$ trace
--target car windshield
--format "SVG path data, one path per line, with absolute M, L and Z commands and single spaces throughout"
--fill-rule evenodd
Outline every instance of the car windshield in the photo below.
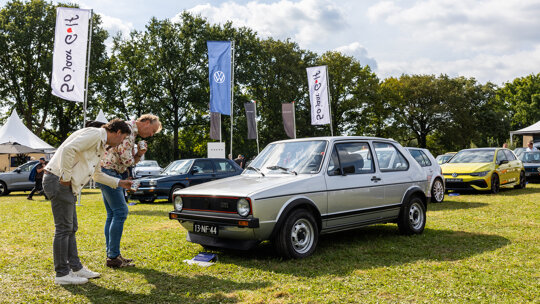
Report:
M 538 152 L 523 152 L 519 157 L 520 160 L 524 163 L 540 163 L 540 151 Z
M 268 145 L 249 166 L 260 171 L 246 169 L 245 174 L 260 174 L 259 172 L 266 174 L 311 174 L 319 172 L 326 147 L 328 142 L 321 140 L 316 140 L 312 141 L 299 141 L 275 143 Z
M 177 160 L 179 161 L 175 161 L 170 164 L 163 170 L 162 174 L 167 175 L 173 175 L 186 174 L 191 166 L 193 160 Z
M 453 158 L 448 161 L 448 163 L 486 163 L 493 162 L 494 158 L 495 150 L 466 150 L 458 152 Z
M 135 166 L 140 167 L 159 167 L 159 166 L 156 161 L 148 160 L 144 160 L 146 161 L 141 161 Z

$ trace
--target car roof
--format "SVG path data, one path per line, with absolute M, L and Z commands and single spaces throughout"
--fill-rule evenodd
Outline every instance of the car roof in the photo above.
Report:
M 399 143 L 398 142 L 392 139 L 378 137 L 362 136 L 327 136 L 323 137 L 310 137 L 304 138 L 290 139 L 275 141 L 271 143 L 275 143 L 296 142 L 309 141 L 320 140 L 329 141 L 334 142 L 332 141 L 347 140 L 373 140 L 390 141 L 395 143 Z

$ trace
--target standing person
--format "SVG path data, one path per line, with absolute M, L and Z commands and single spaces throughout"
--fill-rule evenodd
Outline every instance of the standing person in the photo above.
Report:
M 119 186 L 125 188 L 130 188 L 132 182 L 111 177 L 101 172 L 99 164 L 101 157 L 105 152 L 105 146 L 118 146 L 131 131 L 127 124 L 123 120 L 115 119 L 100 128 L 86 128 L 76 131 L 63 142 L 45 168 L 43 183 L 44 191 L 50 199 L 55 226 L 55 232 L 53 244 L 53 255 L 56 274 L 55 284 L 85 284 L 89 278 L 95 278 L 101 275 L 92 271 L 83 266 L 78 256 L 75 234 L 78 229 L 78 225 L 75 205 L 77 192 L 88 182 L 91 177 L 104 184 L 114 187 Z
M 239 154 L 237 158 L 233 160 L 243 169 L 245 166 L 245 159 L 243 155 Z
M 534 151 L 534 143 L 532 139 L 528 144 L 528 145 L 525 151 L 528 152 Z
M 43 188 L 42 183 L 45 167 L 46 162 L 44 157 L 41 157 L 38 164 L 36 165 L 35 170 L 36 168 L 36 173 L 34 177 L 35 181 L 34 180 L 35 184 L 34 187 L 31 191 L 27 198 L 29 200 L 33 200 L 33 197 L 34 193 L 38 192 L 38 194 L 39 194 L 43 193 Z M 46 195 L 44 194 L 46 200 L 47 199 L 48 199 Z
M 131 132 L 119 146 L 111 149 L 106 152 L 101 162 L 102 172 L 110 176 L 124 179 L 128 177 L 128 168 L 136 164 L 146 152 L 146 144 L 139 145 L 139 150 L 135 153 L 136 137 L 138 135 L 143 138 L 149 137 L 161 131 L 161 124 L 157 116 L 150 114 L 145 114 L 135 121 L 128 121 L 127 124 L 130 128 Z M 97 183 L 102 191 L 102 195 L 107 213 L 104 230 L 106 245 L 106 251 L 107 255 L 106 266 L 113 268 L 133 266 L 132 259 L 123 258 L 120 252 L 120 243 L 123 231 L 124 223 L 128 215 L 128 209 L 123 189 L 117 187 L 113 187 Z
M 502 144 L 504 145 L 501 147 L 505 148 L 508 148 L 508 144 L 506 142 Z

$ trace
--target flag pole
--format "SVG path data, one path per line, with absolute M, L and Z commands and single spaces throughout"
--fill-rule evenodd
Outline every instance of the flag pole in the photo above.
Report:
M 91 44 L 92 37 L 93 15 L 93 9 L 91 9 L 90 12 L 89 36 L 87 51 L 87 59 L 86 72 L 85 91 L 85 95 L 83 105 L 83 128 L 85 127 L 87 118 L 86 115 L 87 110 L 88 90 L 89 68 L 90 64 Z M 82 194 L 82 187 L 79 191 L 78 196 L 78 200 L 76 206 L 82 206 L 81 202 Z
M 294 137 L 292 138 L 296 139 L 296 128 L 295 113 L 295 103 L 293 100 L 292 104 L 293 102 L 293 123 Z
M 255 118 L 256 135 L 256 141 L 258 154 L 260 153 L 259 144 L 258 131 L 257 114 L 257 104 L 254 100 L 254 105 L 255 112 L 254 110 Z
M 233 109 L 234 89 L 234 41 L 231 41 L 231 111 L 230 116 L 231 120 L 230 133 L 230 142 L 231 140 L 230 149 L 230 153 L 232 157 L 233 155 Z
M 331 136 L 333 136 L 333 131 L 332 116 L 331 103 L 332 101 L 331 96 L 329 82 L 328 67 L 327 65 L 326 72 L 326 82 L 328 95 L 329 101 L 329 106 L 330 122 L 330 126 Z

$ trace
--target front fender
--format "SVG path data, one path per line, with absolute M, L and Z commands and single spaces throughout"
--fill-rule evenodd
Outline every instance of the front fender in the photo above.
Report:
M 299 208 L 303 208 L 307 209 L 311 211 L 315 217 L 317 221 L 319 231 L 321 230 L 322 226 L 321 214 L 316 205 L 312 200 L 305 196 L 298 197 L 294 197 L 288 200 L 282 207 L 278 214 L 278 219 L 270 235 L 271 240 L 279 230 L 281 226 L 284 222 L 291 211 Z

